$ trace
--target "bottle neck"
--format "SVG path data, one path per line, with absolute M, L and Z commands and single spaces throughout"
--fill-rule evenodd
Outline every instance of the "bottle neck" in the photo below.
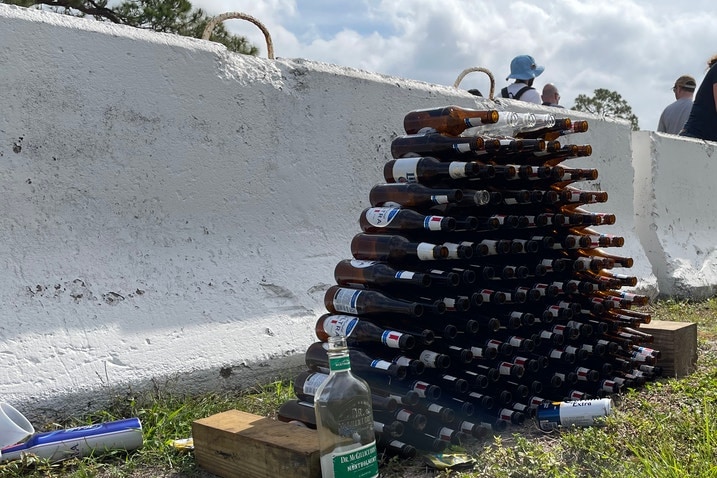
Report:
M 349 354 L 347 350 L 341 351 L 330 351 L 328 354 L 329 369 L 331 374 L 350 371 L 351 369 L 350 358 Z

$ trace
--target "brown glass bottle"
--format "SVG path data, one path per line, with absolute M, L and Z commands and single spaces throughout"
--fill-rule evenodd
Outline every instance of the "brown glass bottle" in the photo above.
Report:
M 394 363 L 382 360 L 377 360 L 369 356 L 360 349 L 354 348 L 349 348 L 349 355 L 352 367 L 357 374 L 368 373 L 376 373 L 390 376 L 395 379 L 402 380 L 407 377 L 407 368 Z M 307 367 L 313 371 L 328 373 L 329 369 L 328 344 L 324 342 L 315 342 L 306 349 L 305 356 L 305 362 Z
M 400 235 L 380 235 L 359 233 L 352 238 L 351 247 L 352 254 L 355 259 L 366 260 L 389 261 L 395 261 L 418 260 L 422 261 L 442 259 L 447 257 L 449 252 L 446 247 L 424 242 L 412 242 Z
M 456 203 L 461 201 L 464 196 L 462 190 L 458 189 L 444 189 L 432 188 L 416 183 L 387 183 L 374 185 L 369 194 L 369 200 L 371 205 L 375 207 L 384 206 L 409 207 L 429 207 L 436 204 Z
M 487 154 L 487 148 L 496 148 L 499 144 L 498 140 L 485 139 L 481 137 L 467 137 L 449 136 L 434 132 L 398 136 L 391 142 L 391 153 L 393 158 L 400 158 L 408 155 L 431 156 L 446 161 L 461 160 L 461 158 L 477 158 Z
M 555 139 L 557 136 L 550 135 L 550 133 L 558 132 L 572 128 L 572 120 L 569 118 L 555 118 L 554 123 L 552 126 L 535 129 L 531 131 L 522 131 L 516 134 L 516 138 L 532 138 Z
M 444 162 L 432 157 L 408 157 L 389 160 L 384 166 L 384 178 L 387 183 L 418 183 L 426 185 L 431 185 L 442 182 L 448 182 L 466 178 L 481 179 L 489 179 L 495 177 L 495 170 L 493 166 L 472 162 L 458 161 Z
M 478 110 L 460 107 L 460 106 L 451 105 L 443 107 L 413 110 L 407 113 L 404 118 L 404 129 L 407 134 L 414 134 L 423 128 L 432 128 L 439 132 L 452 135 L 458 135 L 468 128 L 488 124 L 495 123 L 499 118 L 499 113 L 495 110 Z
M 411 335 L 380 327 L 372 323 L 354 316 L 325 314 L 317 320 L 315 327 L 315 334 L 320 341 L 326 342 L 330 336 L 345 336 L 349 346 L 377 343 L 390 348 L 409 350 L 415 346 L 416 339 Z
M 359 224 L 362 231 L 369 233 L 389 233 L 407 231 L 452 231 L 456 225 L 456 221 L 453 217 L 435 216 L 431 215 L 427 216 L 411 209 L 405 209 L 394 207 L 372 207 L 364 209 L 360 215 Z
M 366 261 L 354 259 L 348 259 L 338 262 L 334 270 L 334 277 L 338 285 L 359 288 L 367 286 L 389 289 L 393 287 L 410 286 L 416 288 L 425 288 L 432 285 L 431 276 L 427 274 L 394 268 L 388 263 L 377 261 Z
M 380 292 L 371 290 L 360 290 L 336 286 L 332 286 L 325 292 L 324 303 L 328 311 L 334 314 L 342 313 L 354 315 L 368 315 L 395 314 L 414 317 L 420 317 L 424 311 L 423 305 L 419 303 L 405 300 L 391 298 Z

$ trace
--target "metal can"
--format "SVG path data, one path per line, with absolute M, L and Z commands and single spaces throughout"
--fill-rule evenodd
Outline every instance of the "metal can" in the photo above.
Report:
M 583 427 L 591 426 L 599 424 L 600 420 L 612 413 L 613 401 L 609 398 L 601 398 L 603 399 L 581 400 L 558 402 L 545 402 L 540 405 L 537 410 L 536 417 L 540 429 L 544 431 L 551 431 L 560 427 L 568 427 L 572 426 Z

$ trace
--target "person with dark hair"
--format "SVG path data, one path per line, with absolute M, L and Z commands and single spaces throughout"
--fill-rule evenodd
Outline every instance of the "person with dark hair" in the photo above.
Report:
M 690 137 L 713 141 L 717 141 L 717 55 L 714 55 L 707 61 L 708 69 L 706 74 L 696 93 L 689 117 L 680 135 Z
M 544 70 L 544 66 L 538 66 L 532 56 L 526 55 L 516 56 L 511 62 L 510 67 L 510 73 L 506 80 L 515 79 L 515 82 L 506 87 L 501 90 L 502 97 L 507 98 L 516 99 L 537 104 L 541 104 L 541 97 L 537 90 L 532 86 L 535 78 L 541 74 Z
M 664 109 L 659 119 L 657 131 L 670 134 L 678 134 L 684 126 L 689 116 L 692 106 L 693 98 L 693 94 L 696 87 L 696 80 L 691 76 L 687 75 L 683 75 L 676 80 L 672 89 L 676 100 Z

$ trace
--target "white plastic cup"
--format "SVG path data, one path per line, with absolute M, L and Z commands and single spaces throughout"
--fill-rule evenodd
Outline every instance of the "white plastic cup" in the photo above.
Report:
M 2 448 L 19 443 L 35 433 L 34 427 L 22 414 L 9 404 L 0 401 L 0 448 Z

